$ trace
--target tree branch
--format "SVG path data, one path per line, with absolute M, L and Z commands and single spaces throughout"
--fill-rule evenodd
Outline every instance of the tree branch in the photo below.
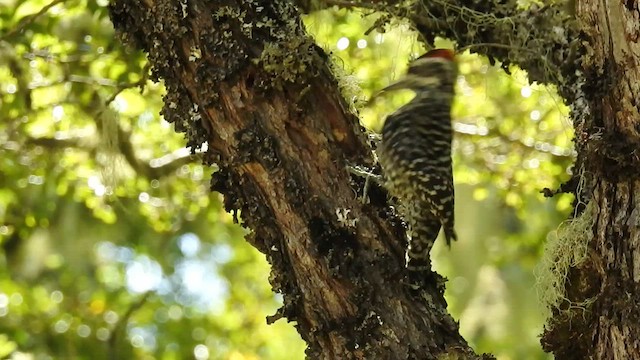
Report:
M 131 303 L 129 307 L 123 315 L 118 320 L 111 330 L 107 343 L 107 358 L 110 360 L 114 360 L 119 359 L 118 352 L 120 348 L 119 342 L 123 336 L 127 325 L 134 313 L 145 305 L 149 298 L 153 293 L 151 290 L 139 296 L 141 297 L 136 301 Z
M 23 17 L 18 23 L 16 27 L 4 34 L 0 39 L 1 40 L 5 40 L 21 32 L 41 16 L 45 14 L 48 10 L 57 5 L 64 2 L 66 0 L 53 0 L 52 2 L 42 8 L 36 13 Z
M 300 0 L 301 7 L 309 11 L 334 6 L 345 8 L 362 8 L 387 13 L 394 17 L 409 20 L 427 44 L 433 44 L 434 39 L 438 36 L 453 40 L 457 43 L 457 47 L 488 56 L 493 63 L 497 59 L 508 72 L 509 65 L 517 65 L 528 72 L 530 80 L 546 84 L 554 84 L 558 86 L 562 95 L 569 101 L 577 97 L 576 91 L 570 86 L 576 78 L 575 71 L 580 68 L 580 56 L 583 50 L 579 41 L 579 33 L 572 16 L 568 13 L 564 3 L 558 3 L 542 6 L 533 4 L 527 9 L 522 9 L 516 0 L 509 0 L 500 2 L 488 1 L 480 1 L 418 0 L 410 6 L 399 0 L 378 0 L 358 1 L 322 0 L 316 1 Z
M 575 159 L 575 152 L 568 149 L 564 149 L 548 142 L 538 141 L 528 142 L 520 138 L 506 135 L 499 131 L 491 131 L 490 129 L 464 123 L 456 122 L 453 128 L 456 133 L 469 138 L 480 137 L 493 137 L 498 138 L 503 142 L 507 144 L 512 144 L 528 151 L 548 154 L 557 159 Z
M 116 91 L 105 101 L 105 104 L 108 105 L 115 100 L 116 97 L 123 91 L 130 88 L 139 87 L 141 88 L 140 92 L 144 91 L 144 87 L 147 83 L 150 75 L 149 71 L 151 67 L 151 63 L 146 63 L 142 70 L 141 78 L 137 82 L 125 83 L 118 84 Z
M 134 149 L 127 136 L 125 140 L 121 142 L 121 148 L 122 154 L 127 162 L 137 174 L 148 179 L 159 179 L 174 174 L 176 170 L 183 166 L 197 161 L 202 159 L 201 153 L 191 154 L 186 154 L 181 150 L 175 152 L 161 157 L 152 159 L 147 162 L 140 160 L 136 157 Z M 95 153 L 99 147 L 95 144 L 91 144 L 91 141 L 84 137 L 29 137 L 26 141 L 27 145 L 40 146 L 54 150 L 70 148 L 74 148 L 86 151 L 90 153 Z

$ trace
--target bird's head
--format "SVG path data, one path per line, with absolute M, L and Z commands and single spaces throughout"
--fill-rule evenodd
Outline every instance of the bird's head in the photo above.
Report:
M 432 89 L 439 89 L 449 91 L 453 94 L 453 88 L 457 75 L 457 67 L 454 58 L 454 54 L 453 50 L 447 49 L 435 49 L 428 52 L 411 62 L 407 74 L 395 82 L 381 90 L 381 92 L 404 89 L 407 89 L 419 92 Z

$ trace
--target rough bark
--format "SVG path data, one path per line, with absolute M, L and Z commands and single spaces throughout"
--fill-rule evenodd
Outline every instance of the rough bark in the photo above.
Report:
M 308 345 L 307 355 L 315 359 L 395 359 L 478 358 L 458 332 L 458 325 L 447 312 L 441 288 L 436 285 L 418 294 L 409 292 L 403 283 L 405 236 L 403 226 L 388 204 L 385 192 L 374 186 L 369 191 L 370 203 L 362 202 L 363 179 L 351 179 L 347 171 L 347 164 L 372 165 L 371 151 L 357 118 L 350 111 L 329 68 L 329 59 L 306 35 L 296 10 L 288 1 L 257 0 L 197 1 L 148 0 L 137 2 L 120 0 L 112 2 L 111 17 L 123 39 L 148 52 L 154 77 L 163 79 L 168 90 L 163 115 L 180 131 L 185 132 L 190 146 L 198 147 L 207 142 L 207 161 L 219 165 L 211 184 L 213 189 L 223 193 L 227 210 L 239 212 L 244 225 L 253 230 L 247 241 L 265 254 L 272 267 L 271 280 L 274 290 L 284 295 L 284 307 L 270 321 L 283 317 L 297 323 L 297 329 Z
M 439 35 L 458 41 L 458 46 L 477 45 L 470 49 L 501 61 L 506 71 L 509 64 L 515 64 L 528 71 L 530 80 L 555 85 L 571 108 L 576 135 L 575 142 L 578 155 L 571 180 L 559 188 L 557 192 L 573 192 L 576 197 L 576 216 L 582 215 L 590 203 L 589 223 L 594 223 L 585 232 L 574 234 L 587 244 L 588 251 L 584 261 L 570 269 L 560 297 L 565 299 L 549 320 L 542 341 L 544 350 L 554 353 L 557 359 L 640 359 L 640 309 L 637 305 L 640 300 L 640 175 L 640 105 L 640 13 L 638 1 L 569 1 L 565 4 L 539 6 L 533 5 L 527 10 L 520 9 L 510 0 L 500 2 L 421 0 L 414 2 L 413 11 L 407 11 L 400 1 L 370 1 L 299 0 L 315 6 L 332 5 L 350 7 L 373 8 L 411 21 L 427 42 Z
M 249 241 L 266 255 L 273 267 L 271 278 L 274 290 L 284 294 L 285 306 L 271 320 L 283 316 L 297 323 L 298 330 L 309 346 L 308 353 L 311 358 L 434 358 L 447 352 L 465 357 L 475 356 L 457 332 L 457 325 L 449 316 L 440 290 L 435 286 L 416 299 L 402 285 L 404 230 L 387 203 L 385 192 L 375 187 L 369 192 L 371 203 L 361 203 L 363 179 L 350 179 L 345 169 L 347 163 L 372 165 L 371 154 L 355 117 L 351 114 L 328 67 L 329 59 L 304 34 L 296 12 L 287 1 L 155 1 L 129 2 L 122 0 L 113 2 L 112 17 L 123 38 L 148 52 L 155 77 L 164 79 L 168 90 L 164 116 L 185 133 L 192 148 L 208 143 L 208 161 L 219 165 L 212 187 L 225 195 L 226 209 L 240 211 L 244 223 L 254 231 Z M 637 1 L 611 2 L 579 1 L 575 19 L 557 5 L 520 9 L 515 1 L 415 1 L 409 8 L 401 1 L 297 1 L 307 7 L 329 5 L 371 8 L 411 20 L 428 43 L 436 36 L 445 36 L 501 62 L 506 70 L 513 63 L 528 71 L 531 80 L 555 85 L 572 109 L 578 154 L 573 179 L 559 189 L 576 193 L 576 215 L 583 212 L 587 203 L 593 204 L 595 222 L 582 237 L 589 242 L 587 259 L 569 270 L 564 295 L 567 302 L 553 312 L 542 340 L 544 348 L 560 359 L 605 359 L 640 358 L 638 302 L 640 274 L 639 145 L 639 13 Z
M 579 155 L 576 168 L 582 176 L 583 188 L 576 191 L 582 203 L 591 203 L 595 210 L 593 224 L 583 236 L 588 243 L 588 255 L 582 263 L 571 269 L 568 275 L 564 302 L 549 322 L 542 341 L 545 350 L 554 352 L 557 359 L 640 359 L 640 349 L 640 264 L 640 117 L 638 100 L 640 96 L 640 11 L 637 1 L 580 1 L 576 13 L 580 23 L 587 52 L 583 62 L 584 79 L 582 101 L 577 104 L 581 115 L 574 119 L 576 130 L 576 145 Z M 573 304 L 585 304 L 583 308 L 576 308 Z

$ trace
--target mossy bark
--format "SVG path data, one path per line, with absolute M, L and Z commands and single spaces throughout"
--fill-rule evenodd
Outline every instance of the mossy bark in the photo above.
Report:
M 569 272 L 566 284 L 566 300 L 547 325 L 542 341 L 545 350 L 553 352 L 557 359 L 640 359 L 640 233 L 640 72 L 640 9 L 637 1 L 615 2 L 603 2 L 590 0 L 577 2 L 576 12 L 582 31 L 586 52 L 582 65 L 585 77 L 581 107 L 582 115 L 573 119 L 576 130 L 576 145 L 579 155 L 575 169 L 582 176 L 581 187 L 576 192 L 582 202 L 592 202 L 596 209 L 594 224 L 586 235 L 590 240 L 588 258 Z M 572 304 L 587 304 L 580 308 Z
M 349 110 L 329 69 L 328 58 L 307 36 L 295 8 L 288 1 L 268 0 L 238 1 L 118 0 L 111 4 L 111 17 L 122 38 L 149 53 L 153 77 L 163 79 L 168 90 L 163 111 L 165 118 L 186 134 L 189 145 L 196 148 L 207 142 L 207 161 L 220 167 L 212 180 L 212 188 L 224 194 L 226 210 L 239 212 L 243 222 L 253 233 L 246 239 L 264 254 L 272 266 L 271 281 L 274 291 L 284 294 L 284 306 L 270 321 L 283 317 L 293 322 L 308 345 L 307 354 L 312 359 L 395 359 L 478 358 L 458 332 L 458 325 L 447 312 L 441 288 L 435 285 L 419 294 L 410 294 L 403 283 L 405 236 L 404 229 L 387 202 L 386 192 L 374 186 L 369 191 L 370 202 L 362 202 L 363 179 L 351 178 L 347 170 L 347 164 L 372 165 L 371 150 L 357 118 Z

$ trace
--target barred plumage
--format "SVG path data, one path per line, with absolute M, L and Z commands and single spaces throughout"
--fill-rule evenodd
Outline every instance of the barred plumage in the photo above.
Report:
M 451 158 L 452 129 L 450 111 L 457 71 L 451 50 L 437 49 L 429 52 L 412 62 L 406 77 L 382 90 L 411 89 L 416 93 L 416 97 L 387 118 L 382 131 L 382 140 L 377 154 L 384 173 L 385 186 L 391 194 L 399 199 L 401 212 L 409 226 L 410 241 L 407 256 L 409 270 L 416 272 L 429 271 L 431 267 L 429 253 L 442 227 L 448 244 L 457 238 L 454 229 L 454 195 Z

